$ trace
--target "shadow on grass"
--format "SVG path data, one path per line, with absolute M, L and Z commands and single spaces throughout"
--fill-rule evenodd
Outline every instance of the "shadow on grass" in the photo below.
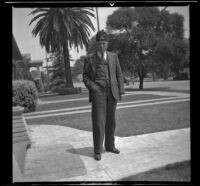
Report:
M 71 153 L 74 154 L 81 155 L 89 157 L 93 157 L 93 147 L 83 147 L 83 148 L 69 149 L 66 150 L 66 151 Z
M 166 166 L 150 170 L 143 173 L 138 174 L 131 176 L 121 179 L 117 181 L 178 181 L 178 182 L 182 181 L 186 182 L 191 181 L 191 168 L 190 161 L 182 161 L 184 162 L 179 162 L 172 164 L 166 165 Z

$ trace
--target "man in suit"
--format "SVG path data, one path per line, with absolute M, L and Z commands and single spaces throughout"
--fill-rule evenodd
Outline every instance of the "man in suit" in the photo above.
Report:
M 108 36 L 103 30 L 98 32 L 96 36 L 97 48 L 97 52 L 91 54 L 87 56 L 84 62 L 83 75 L 83 81 L 85 85 L 89 90 L 89 102 L 92 102 L 92 122 L 93 134 L 94 152 L 94 156 L 95 160 L 101 160 L 101 154 L 103 151 L 103 147 L 104 133 L 105 135 L 105 150 L 114 153 L 119 154 L 120 152 L 115 146 L 114 134 L 116 125 L 115 118 L 115 113 L 118 99 L 119 101 L 124 93 L 124 87 L 123 78 L 117 54 L 112 53 L 107 51 L 108 43 Z

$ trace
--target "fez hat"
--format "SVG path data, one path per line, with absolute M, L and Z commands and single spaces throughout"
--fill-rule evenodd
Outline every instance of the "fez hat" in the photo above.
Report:
M 105 31 L 103 30 L 99 31 L 98 30 L 96 37 L 96 41 L 108 41 L 108 37 Z

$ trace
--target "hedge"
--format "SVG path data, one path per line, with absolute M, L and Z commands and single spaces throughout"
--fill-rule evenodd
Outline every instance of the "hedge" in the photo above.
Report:
M 65 95 L 74 94 L 81 93 L 81 88 L 79 87 L 75 87 L 77 88 L 61 88 L 56 91 L 60 94 L 58 95 Z
M 38 97 L 38 92 L 34 82 L 33 81 L 25 80 L 13 80 L 13 106 L 20 106 L 24 107 L 24 112 L 32 112 L 36 110 Z

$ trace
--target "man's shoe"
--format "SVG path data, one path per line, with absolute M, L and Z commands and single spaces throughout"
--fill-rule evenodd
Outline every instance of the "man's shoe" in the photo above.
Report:
M 119 154 L 120 152 L 117 148 L 114 148 L 110 149 L 106 149 L 107 152 L 111 152 L 114 153 Z
M 94 159 L 98 161 L 101 160 L 101 154 L 94 154 Z

